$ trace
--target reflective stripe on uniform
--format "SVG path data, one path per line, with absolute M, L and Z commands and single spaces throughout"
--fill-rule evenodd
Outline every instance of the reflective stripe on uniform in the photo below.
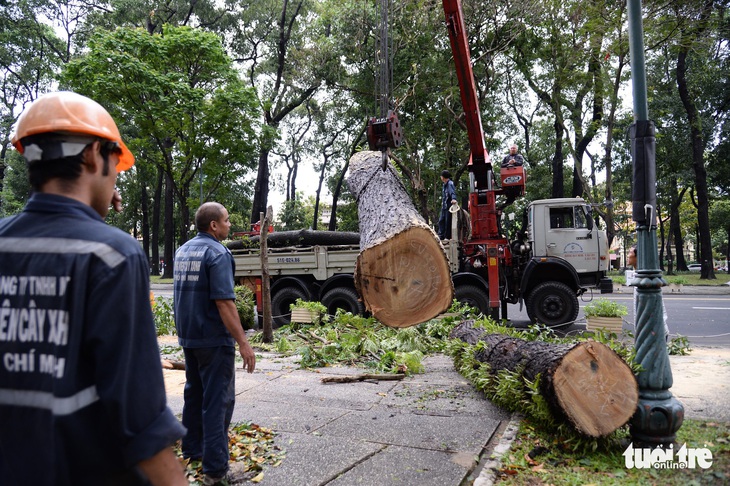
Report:
M 34 253 L 57 254 L 85 254 L 92 253 L 110 267 L 113 268 L 122 263 L 125 259 L 124 255 L 105 243 L 86 240 L 59 238 L 32 238 L 4 237 L 0 239 L 0 251 L 10 253 Z
M 7 405 L 45 409 L 51 411 L 54 415 L 59 416 L 70 415 L 90 405 L 99 400 L 96 387 L 97 386 L 93 385 L 69 397 L 57 397 L 49 392 L 22 390 L 0 389 L 0 405 Z

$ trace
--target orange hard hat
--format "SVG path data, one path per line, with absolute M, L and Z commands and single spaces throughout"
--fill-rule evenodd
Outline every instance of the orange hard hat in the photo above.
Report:
M 65 91 L 44 94 L 35 101 L 23 112 L 19 118 L 14 132 L 11 136 L 11 142 L 21 154 L 25 151 L 22 142 L 25 137 L 46 133 L 68 133 L 93 136 L 118 143 L 121 152 L 116 168 L 119 173 L 130 168 L 134 165 L 134 156 L 123 142 L 119 131 L 111 115 L 98 103 L 86 97 L 73 92 Z

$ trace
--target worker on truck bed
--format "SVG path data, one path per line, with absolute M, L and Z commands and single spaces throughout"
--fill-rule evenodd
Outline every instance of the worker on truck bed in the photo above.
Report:
M 56 92 L 41 96 L 22 113 L 10 141 L 26 159 L 33 194 L 20 214 L 0 221 L 0 298 L 5 317 L 0 319 L 0 425 L 0 483 L 11 485 L 70 485 L 93 484 L 142 485 L 188 485 L 182 467 L 170 446 L 186 432 L 167 406 L 159 352 L 149 297 L 149 272 L 147 259 L 135 238 L 103 221 L 111 206 L 121 211 L 121 199 L 115 188 L 118 172 L 129 169 L 135 162 L 110 114 L 100 104 L 73 92 Z
M 442 240 L 451 238 L 452 214 L 449 210 L 450 206 L 457 203 L 455 187 L 448 170 L 443 170 L 440 177 L 443 183 L 442 192 L 442 202 L 439 222 L 438 225 L 438 237 Z
M 516 144 L 512 144 L 510 148 L 508 155 L 503 158 L 501 165 L 502 167 L 524 166 L 524 161 L 523 156 L 518 153 L 518 148 Z

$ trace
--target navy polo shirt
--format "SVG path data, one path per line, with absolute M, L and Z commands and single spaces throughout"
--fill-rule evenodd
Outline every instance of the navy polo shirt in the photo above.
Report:
M 189 348 L 226 346 L 234 346 L 235 342 L 223 323 L 215 300 L 235 300 L 234 285 L 234 277 L 235 262 L 229 250 L 208 233 L 199 232 L 196 236 L 179 248 L 175 255 L 174 270 L 174 301 L 176 328 L 180 345 Z

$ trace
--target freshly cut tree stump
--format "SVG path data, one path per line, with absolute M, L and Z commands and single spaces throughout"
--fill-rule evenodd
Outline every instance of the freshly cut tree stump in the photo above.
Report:
M 393 166 L 388 164 L 386 171 L 382 171 L 382 153 L 375 151 L 363 151 L 351 157 L 348 184 L 358 203 L 360 234 L 360 253 L 357 260 L 355 275 L 355 285 L 367 309 L 381 322 L 391 327 L 407 327 L 427 321 L 446 310 L 451 304 L 454 293 L 450 270 L 445 251 L 438 237 L 415 209 Z
M 454 328 L 450 336 L 472 344 L 482 341 L 486 343 L 486 348 L 474 355 L 478 361 L 489 364 L 491 373 L 495 375 L 501 370 L 521 371 L 524 378 L 533 381 L 540 374 L 541 393 L 558 419 L 566 420 L 584 435 L 595 437 L 605 436 L 627 423 L 636 411 L 638 400 L 638 386 L 634 375 L 629 367 L 613 350 L 601 343 L 593 341 L 583 342 L 575 345 L 548 343 L 540 341 L 527 341 L 498 334 L 488 334 L 483 329 L 473 328 L 473 321 L 465 321 Z

